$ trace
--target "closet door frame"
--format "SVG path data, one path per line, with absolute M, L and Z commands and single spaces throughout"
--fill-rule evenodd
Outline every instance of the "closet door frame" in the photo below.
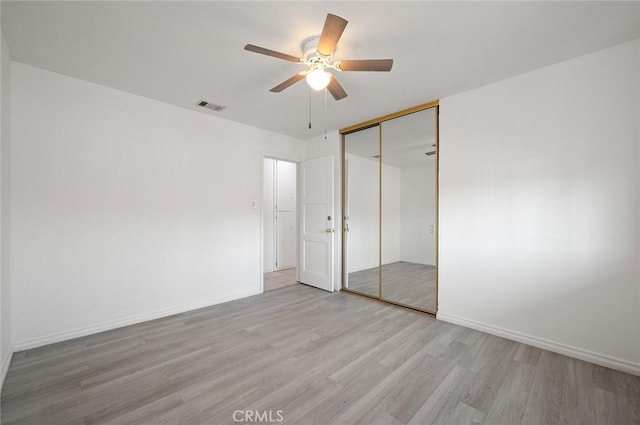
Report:
M 356 124 L 340 129 L 341 139 L 342 164 L 341 168 L 342 176 L 342 209 L 341 216 L 343 233 L 341 261 L 342 265 L 341 290 L 350 293 L 362 296 L 382 302 L 392 304 L 433 315 L 437 315 L 438 307 L 439 269 L 439 100 L 430 102 L 409 108 Z M 347 203 L 345 182 L 346 170 L 346 135 L 378 125 L 378 134 L 379 152 L 382 156 L 382 123 L 397 118 L 417 112 L 423 111 L 432 108 L 435 112 L 435 143 L 436 147 L 435 170 L 435 258 L 436 265 L 435 276 L 435 310 L 433 311 L 383 298 L 382 293 L 382 281 L 381 276 L 379 272 L 378 292 L 376 296 L 352 290 L 345 286 L 345 275 L 348 274 L 347 267 L 347 235 L 348 227 L 346 221 L 346 207 Z M 382 266 L 382 162 L 380 159 L 378 178 L 379 199 L 378 224 L 378 267 Z

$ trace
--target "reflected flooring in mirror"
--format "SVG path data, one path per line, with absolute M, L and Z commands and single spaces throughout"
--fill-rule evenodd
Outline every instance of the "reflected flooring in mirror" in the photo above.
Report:
M 381 270 L 383 282 L 382 287 L 382 298 L 424 310 L 435 312 L 436 306 L 435 274 L 436 266 L 401 261 L 390 263 L 382 266 Z M 379 276 L 378 278 L 379 268 L 375 268 L 349 273 L 348 282 L 348 289 L 368 295 L 378 296 Z
M 348 275 L 348 289 L 361 293 L 377 297 L 379 294 L 379 268 L 377 267 L 372 268 L 350 273 Z

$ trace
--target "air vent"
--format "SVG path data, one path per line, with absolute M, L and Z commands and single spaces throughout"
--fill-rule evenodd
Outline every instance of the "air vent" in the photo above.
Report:
M 217 112 L 223 111 L 226 107 L 226 106 L 217 105 L 203 100 L 199 101 L 196 105 L 213 110 Z

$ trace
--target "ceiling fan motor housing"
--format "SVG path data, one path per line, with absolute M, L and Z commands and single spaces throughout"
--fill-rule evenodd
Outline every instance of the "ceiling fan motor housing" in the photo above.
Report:
M 309 61 L 315 57 L 319 56 L 324 57 L 318 53 L 317 48 L 320 38 L 320 36 L 316 35 L 306 38 L 301 44 L 301 49 L 303 53 L 303 61 Z M 329 57 L 326 58 L 329 59 Z

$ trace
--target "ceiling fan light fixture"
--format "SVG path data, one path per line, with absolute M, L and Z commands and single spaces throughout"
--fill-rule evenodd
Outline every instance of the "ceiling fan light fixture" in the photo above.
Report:
M 307 73 L 306 80 L 309 86 L 313 89 L 317 91 L 322 90 L 327 87 L 330 82 L 332 77 L 331 74 L 320 68 L 316 68 Z
M 278 93 L 305 78 L 309 86 L 316 91 L 327 90 L 336 101 L 346 98 L 347 94 L 333 74 L 328 72 L 327 69 L 333 69 L 337 71 L 368 71 L 389 72 L 393 65 L 393 59 L 367 59 L 334 61 L 333 59 L 339 41 L 348 21 L 340 16 L 328 13 L 320 36 L 309 37 L 302 42 L 301 47 L 303 54 L 302 58 L 251 44 L 246 44 L 244 50 L 284 60 L 305 66 L 305 70 L 293 76 L 269 90 Z

